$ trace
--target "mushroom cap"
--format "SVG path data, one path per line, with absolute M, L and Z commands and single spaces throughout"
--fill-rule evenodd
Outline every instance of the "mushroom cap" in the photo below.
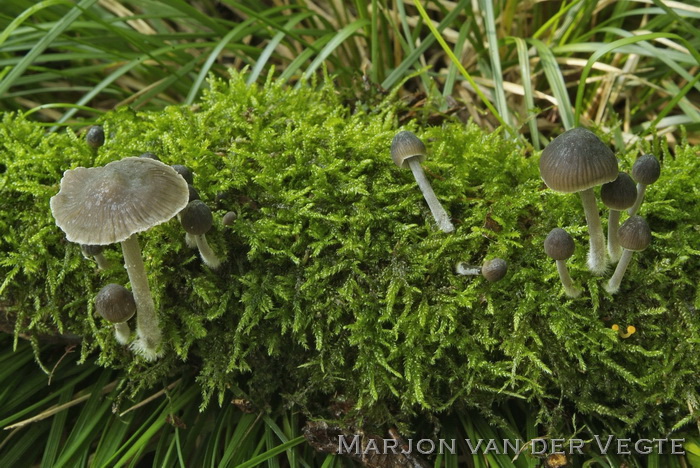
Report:
M 160 161 L 160 158 L 155 154 L 151 152 L 145 152 L 138 156 L 141 158 L 147 158 L 156 160 Z
M 483 277 L 487 280 L 491 282 L 497 281 L 501 279 L 506 275 L 508 267 L 506 261 L 500 258 L 496 258 L 485 261 L 483 264 L 481 272 Z
M 51 210 L 57 225 L 65 232 L 68 241 L 90 245 L 105 245 L 123 241 L 133 235 L 169 220 L 186 206 L 189 194 L 186 181 L 169 166 L 150 158 L 128 157 L 100 167 L 87 168 L 81 167 L 63 172 L 59 193 L 50 199 Z
M 419 157 L 419 162 L 423 162 L 426 157 L 426 148 L 422 141 L 412 132 L 404 130 L 395 135 L 392 141 L 391 148 L 391 156 L 396 165 L 403 169 L 409 168 L 407 160 L 414 157 Z
M 193 174 L 191 170 L 186 166 L 178 164 L 170 166 L 186 180 L 188 184 L 192 184 L 193 182 Z
M 132 293 L 121 285 L 112 283 L 107 285 L 100 290 L 95 298 L 95 309 L 98 314 L 111 323 L 122 323 L 128 321 L 136 312 L 136 304 Z
M 601 199 L 606 206 L 612 210 L 623 211 L 633 206 L 637 197 L 637 190 L 636 185 L 630 176 L 624 172 L 620 172 L 617 178 L 613 181 L 602 185 L 601 190 Z
M 93 148 L 97 148 L 103 145 L 105 140 L 105 136 L 104 131 L 102 127 L 97 125 L 89 128 L 86 134 L 86 141 L 89 146 Z
M 200 198 L 199 194 L 195 187 L 192 185 L 188 183 L 188 191 L 189 193 L 188 198 L 188 202 L 190 202 L 194 200 L 199 200 Z
M 657 181 L 660 176 L 660 165 L 657 159 L 651 154 L 644 154 L 637 159 L 633 165 L 631 173 L 634 180 L 641 184 L 648 185 L 652 184 Z
M 546 185 L 553 190 L 566 193 L 579 192 L 598 185 L 615 180 L 618 176 L 618 163 L 612 151 L 591 131 L 582 127 L 578 127 L 567 131 L 556 137 L 543 151 L 539 162 L 540 174 Z
M 561 228 L 553 228 L 547 236 L 544 242 L 544 248 L 546 255 L 555 260 L 565 260 L 571 257 L 575 250 L 575 244 L 573 239 L 568 232 Z
M 233 225 L 237 217 L 236 213 L 232 211 L 228 211 L 224 216 L 222 220 L 222 224 L 225 226 L 229 226 Z
M 83 244 L 80 246 L 81 250 L 85 255 L 94 256 L 98 255 L 102 253 L 104 249 L 104 245 L 89 245 Z
M 193 200 L 187 204 L 180 214 L 180 222 L 187 233 L 193 235 L 199 235 L 206 234 L 211 228 L 213 224 L 213 219 L 212 212 L 206 204 L 200 200 Z
M 647 222 L 640 216 L 636 215 L 629 218 L 619 227 L 618 232 L 619 242 L 622 247 L 628 250 L 635 251 L 641 251 L 646 249 L 650 243 L 652 238 L 650 228 Z

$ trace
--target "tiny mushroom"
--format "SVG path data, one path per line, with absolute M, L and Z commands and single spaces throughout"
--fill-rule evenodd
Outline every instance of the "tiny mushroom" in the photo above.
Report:
M 558 136 L 543 150 L 539 164 L 541 177 L 549 188 L 558 192 L 571 193 L 578 192 L 581 198 L 588 226 L 590 247 L 588 257 L 588 268 L 595 274 L 603 274 L 607 266 L 605 239 L 594 194 L 593 187 L 612 181 L 618 177 L 618 163 L 612 151 L 592 132 L 584 128 L 578 127 L 567 131 Z
M 658 160 L 651 154 L 644 154 L 636 160 L 632 168 L 632 177 L 637 183 L 637 196 L 634 205 L 628 209 L 628 214 L 631 216 L 635 215 L 639 209 L 643 201 L 647 185 L 650 185 L 657 181 L 660 176 L 660 166 Z
M 96 125 L 91 127 L 90 127 L 86 134 L 86 141 L 89 146 L 95 151 L 104 144 L 105 140 L 105 136 L 104 132 L 103 127 Z
M 456 273 L 462 275 L 481 275 L 490 282 L 495 282 L 500 280 L 506 275 L 508 267 L 507 262 L 500 258 L 496 258 L 485 261 L 481 267 L 476 267 L 470 266 L 463 262 L 459 262 L 456 266 Z
M 409 131 L 401 131 L 393 138 L 391 146 L 391 156 L 396 165 L 403 169 L 410 168 L 421 190 L 433 216 L 439 228 L 443 231 L 447 233 L 454 231 L 454 227 L 449 216 L 438 200 L 431 186 L 424 173 L 421 163 L 426 157 L 426 148 L 422 141 L 414 134 Z
M 87 259 L 93 258 L 97 264 L 99 270 L 107 270 L 110 266 L 109 261 L 105 258 L 103 253 L 104 249 L 104 245 L 90 245 L 80 244 L 81 250 L 84 257 Z
M 156 359 L 160 354 L 161 333 L 138 240 L 136 234 L 169 220 L 186 206 L 188 195 L 187 183 L 170 167 L 156 160 L 148 158 L 127 157 L 100 167 L 87 168 L 81 167 L 65 171 L 60 186 L 60 190 L 50 201 L 51 210 L 58 227 L 64 231 L 69 241 L 90 245 L 106 245 L 120 242 L 137 309 L 137 340 L 131 345 L 132 349 L 148 360 Z
M 620 213 L 629 208 L 634 204 L 637 196 L 637 190 L 634 182 L 628 174 L 620 172 L 618 176 L 614 181 L 604 184 L 601 188 L 601 201 L 610 209 L 608 225 L 608 253 L 612 263 L 616 263 L 619 259 L 622 253 L 622 249 L 619 244 L 618 237 L 618 232 Z
M 186 180 L 188 184 L 193 184 L 193 174 L 191 170 L 186 166 L 178 164 L 170 166 Z
M 566 260 L 572 256 L 575 249 L 575 245 L 573 239 L 564 229 L 558 228 L 553 228 L 544 241 L 544 247 L 546 255 L 555 260 L 562 285 L 567 296 L 574 298 L 578 297 L 581 293 L 580 289 L 574 286 L 573 282 L 569 274 L 566 264 Z
M 236 213 L 232 211 L 228 211 L 223 217 L 222 220 L 222 224 L 225 226 L 229 226 L 233 225 L 237 217 Z
M 115 333 L 115 337 L 118 343 L 127 345 L 131 331 L 127 322 L 136 312 L 136 304 L 133 294 L 121 285 L 111 283 L 102 288 L 95 298 L 95 308 L 98 314 L 108 321 L 114 324 Z
M 619 336 L 624 339 L 628 338 L 636 332 L 636 327 L 632 326 L 634 325 L 629 325 L 626 330 L 626 332 L 623 332 L 620 328 L 618 324 L 614 324 L 610 327 L 613 331 L 617 331 Z
M 652 240 L 651 231 L 647 223 L 642 217 L 636 215 L 627 219 L 620 227 L 618 232 L 620 244 L 624 249 L 621 257 L 613 275 L 609 281 L 606 290 L 611 294 L 615 294 L 619 289 L 620 284 L 626 270 L 635 251 L 642 251 L 646 249 Z
M 160 161 L 160 158 L 155 154 L 151 152 L 146 152 L 139 155 L 140 158 L 144 158 L 153 159 L 159 161 Z
M 213 217 L 211 211 L 206 204 L 199 200 L 195 200 L 188 203 L 186 207 L 180 213 L 180 222 L 188 235 L 193 236 L 204 263 L 212 269 L 217 269 L 221 264 L 220 260 L 211 249 L 206 238 L 206 234 L 211 228 L 213 224 Z

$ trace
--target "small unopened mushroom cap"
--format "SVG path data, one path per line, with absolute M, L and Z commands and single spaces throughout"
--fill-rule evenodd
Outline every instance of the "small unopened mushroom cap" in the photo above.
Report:
M 606 206 L 612 210 L 623 211 L 633 206 L 637 197 L 637 190 L 636 185 L 630 176 L 624 172 L 620 172 L 617 178 L 613 181 L 602 185 L 601 190 L 601 199 Z
M 491 282 L 497 281 L 501 279 L 506 275 L 508 267 L 506 261 L 500 258 L 494 258 L 484 262 L 481 272 L 483 277 L 487 280 Z
M 414 134 L 409 131 L 401 131 L 393 138 L 391 146 L 391 156 L 396 165 L 403 169 L 409 168 L 407 160 L 413 157 L 418 157 L 420 162 L 424 161 L 426 157 L 426 148 L 422 141 Z
M 57 225 L 65 232 L 68 241 L 90 245 L 105 245 L 123 241 L 135 233 L 141 232 L 170 219 L 186 206 L 189 194 L 187 182 L 169 166 L 149 158 L 128 157 L 100 167 L 88 168 L 81 167 L 65 171 L 60 186 L 60 191 L 50 201 L 51 210 Z
M 543 150 L 539 164 L 541 177 L 549 188 L 556 191 L 567 193 L 578 192 L 616 179 L 618 175 L 618 163 L 612 151 L 592 132 L 582 127 L 578 127 L 567 131 L 558 136 Z
M 650 185 L 657 181 L 660 175 L 660 165 L 657 159 L 652 154 L 644 154 L 635 161 L 632 168 L 632 176 L 636 182 L 646 185 Z
M 619 227 L 618 232 L 619 242 L 622 247 L 631 251 L 641 251 L 646 249 L 650 243 L 652 238 L 650 228 L 646 221 L 640 216 L 636 215 L 629 218 Z
M 213 222 L 213 217 L 211 211 L 205 203 L 200 200 L 193 200 L 187 204 L 186 208 L 180 213 L 180 222 L 187 233 L 193 235 L 200 235 L 205 234 L 211 229 Z
M 121 285 L 112 283 L 102 288 L 97 295 L 95 299 L 95 309 L 98 314 L 111 323 L 122 323 L 127 321 L 136 313 L 136 304 L 132 293 Z
M 105 136 L 104 131 L 102 127 L 97 125 L 89 128 L 86 134 L 86 141 L 89 146 L 93 148 L 97 148 L 103 145 L 105 140 Z
M 193 182 L 193 174 L 191 170 L 186 166 L 178 164 L 170 166 L 186 180 L 188 184 L 192 184 Z
M 568 232 L 561 228 L 553 228 L 544 241 L 544 248 L 546 255 L 555 260 L 565 260 L 571 257 L 575 250 L 575 244 L 572 237 L 570 236 Z

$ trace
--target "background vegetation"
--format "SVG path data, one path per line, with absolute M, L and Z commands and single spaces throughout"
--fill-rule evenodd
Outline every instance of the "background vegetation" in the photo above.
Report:
M 93 122 L 110 109 L 124 105 L 143 110 L 158 110 L 172 104 L 196 104 L 205 87 L 207 73 L 226 77 L 228 67 L 246 68 L 245 81 L 258 83 L 274 67 L 273 75 L 279 82 L 300 87 L 301 78 L 327 70 L 332 73 L 343 104 L 354 110 L 369 112 L 392 91 L 404 99 L 396 116 L 397 124 L 437 125 L 449 118 L 470 119 L 487 131 L 508 124 L 499 132 L 529 153 L 542 147 L 550 137 L 577 124 L 595 127 L 620 151 L 631 156 L 639 148 L 663 149 L 662 136 L 673 146 L 682 139 L 682 124 L 691 143 L 698 143 L 698 20 L 700 9 L 696 5 L 659 1 L 491 2 L 487 1 L 433 2 L 280 2 L 134 2 L 49 0 L 42 2 L 9 1 L 0 15 L 1 109 L 23 114 L 54 131 L 63 126 L 81 128 Z M 298 429 L 291 413 L 276 422 L 284 431 L 275 431 L 272 423 L 256 421 L 259 436 L 249 439 L 254 446 L 248 452 L 226 446 L 241 457 L 251 457 L 297 439 Z M 124 442 L 124 450 L 141 450 L 140 455 L 153 453 L 152 441 L 164 444 L 171 455 L 184 447 L 177 436 L 155 427 L 141 439 Z M 49 434 L 54 444 L 65 443 L 65 428 L 81 421 L 76 411 L 69 420 L 54 419 L 55 429 L 23 429 L 36 440 Z M 85 461 L 96 450 L 86 425 L 76 425 L 76 455 Z M 12 421 L 57 401 L 61 394 L 53 392 L 37 406 L 13 406 Z M 219 451 L 231 438 L 213 439 L 212 457 L 228 465 Z M 511 427 L 526 426 L 534 433 L 534 419 L 516 418 Z M 310 457 L 294 450 L 287 452 L 293 466 Z M 219 419 L 221 431 L 232 431 L 239 426 L 230 420 Z M 97 370 L 84 376 L 86 386 L 100 383 Z M 451 424 L 445 430 L 468 431 L 468 425 Z M 65 402 L 73 398 L 75 387 L 65 387 Z M 25 457 L 31 442 L 14 450 Z M 194 395 L 183 390 L 191 409 Z M 6 373 L 6 377 L 20 379 L 21 373 Z M 117 378 L 104 373 L 104 383 Z M 678 212 L 664 212 L 677 221 Z M 191 422 L 201 417 L 191 413 Z

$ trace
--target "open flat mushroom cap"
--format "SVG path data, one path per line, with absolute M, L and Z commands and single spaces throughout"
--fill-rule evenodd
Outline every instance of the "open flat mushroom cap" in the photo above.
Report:
M 407 161 L 409 158 L 418 157 L 420 162 L 424 161 L 426 157 L 426 148 L 424 144 L 416 135 L 409 131 L 401 131 L 393 138 L 390 151 L 392 158 L 396 165 L 403 169 L 409 168 Z
M 100 167 L 88 168 L 79 167 L 64 172 L 59 191 L 50 201 L 51 210 L 58 227 L 65 231 L 68 241 L 90 245 L 105 245 L 123 241 L 135 233 L 147 230 L 172 218 L 187 205 L 189 193 L 186 181 L 171 167 L 159 161 L 147 158 L 128 157 Z
M 539 164 L 541 177 L 549 188 L 558 192 L 571 193 L 580 191 L 615 180 L 618 176 L 618 162 L 612 151 L 592 132 L 582 127 L 578 127 L 567 131 L 558 136 L 543 150 Z
M 641 216 L 635 215 L 627 219 L 620 227 L 618 231 L 619 242 L 622 247 L 631 251 L 642 251 L 646 249 L 650 243 L 652 238 L 650 228 L 647 222 Z
M 618 176 L 614 181 L 604 184 L 601 188 L 601 199 L 608 208 L 619 211 L 625 210 L 633 206 L 637 197 L 637 189 L 635 183 L 629 175 L 621 171 Z

